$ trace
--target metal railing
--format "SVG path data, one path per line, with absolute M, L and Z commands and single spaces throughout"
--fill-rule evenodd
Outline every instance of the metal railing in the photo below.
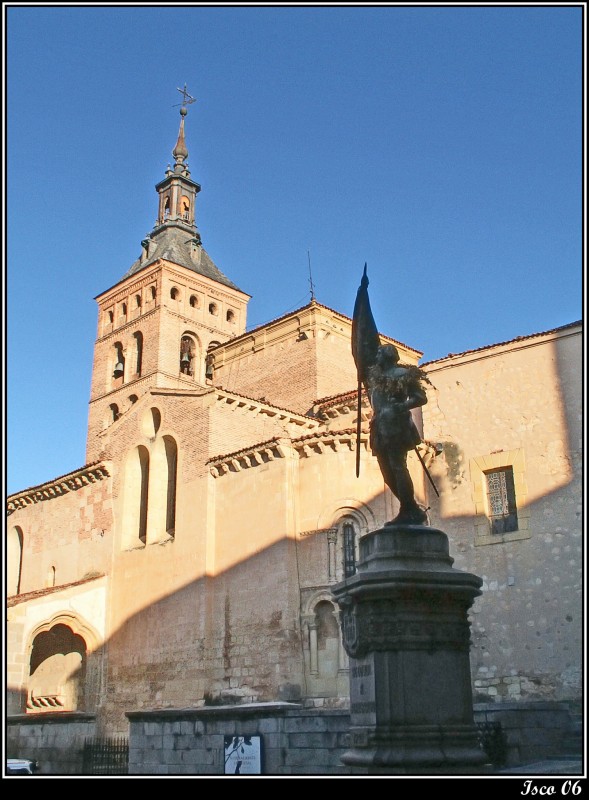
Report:
M 127 737 L 112 737 L 110 738 L 89 738 L 85 740 L 83 754 L 83 773 L 90 775 L 120 775 L 128 773 L 128 766 L 129 746 Z

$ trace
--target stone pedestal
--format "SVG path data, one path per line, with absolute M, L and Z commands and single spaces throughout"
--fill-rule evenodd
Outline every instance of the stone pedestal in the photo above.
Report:
M 469 652 L 470 642 L 469 610 L 483 583 L 479 577 L 453 568 L 446 533 L 424 526 L 391 527 L 369 533 L 360 540 L 360 556 L 357 574 L 334 586 L 332 591 L 339 605 L 344 645 L 350 659 L 351 748 L 341 759 L 358 774 L 481 774 L 487 773 L 486 758 L 478 743 L 478 734 L 473 715 Z

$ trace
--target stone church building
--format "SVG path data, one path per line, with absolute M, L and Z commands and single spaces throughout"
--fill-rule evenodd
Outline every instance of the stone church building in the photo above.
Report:
M 218 268 L 203 246 L 194 213 L 200 188 L 188 169 L 183 107 L 173 163 L 157 186 L 157 221 L 130 270 L 97 297 L 98 317 L 89 408 L 86 463 L 78 469 L 7 497 L 7 745 L 48 764 L 63 738 L 59 771 L 75 771 L 63 754 L 87 736 L 133 738 L 134 725 L 184 719 L 195 736 L 205 713 L 224 713 L 225 730 L 244 709 L 267 714 L 278 708 L 291 720 L 345 719 L 349 703 L 348 664 L 331 587 L 355 571 L 359 538 L 394 517 L 396 507 L 368 445 L 369 404 L 364 396 L 358 409 L 356 371 L 351 352 L 351 318 L 314 301 L 263 326 L 247 330 L 248 294 Z M 433 525 L 447 533 L 455 566 L 482 577 L 484 587 L 471 612 L 471 672 L 475 707 L 489 710 L 578 709 L 582 694 L 582 325 L 576 323 L 419 364 L 429 374 L 428 403 L 414 415 L 424 441 L 418 448 L 440 495 L 436 496 L 415 452 L 408 459 L 418 498 Z M 160 758 L 149 766 L 144 752 L 141 770 L 163 774 L 217 771 L 214 753 L 205 765 Z M 384 335 L 381 341 L 395 344 L 405 364 L 418 364 L 424 353 Z M 273 767 L 281 772 L 313 772 L 312 764 L 303 760 Z M 360 475 L 354 469 L 359 445 Z

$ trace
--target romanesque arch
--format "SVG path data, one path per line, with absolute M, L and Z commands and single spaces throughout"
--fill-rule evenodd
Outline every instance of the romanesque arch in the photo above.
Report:
M 347 678 L 348 660 L 342 644 L 338 607 L 329 591 L 319 589 L 308 598 L 303 611 L 304 646 L 307 674 L 307 690 L 310 696 L 335 697 L 347 692 Z
M 355 573 L 355 565 L 358 559 L 360 538 L 367 532 L 376 528 L 377 524 L 374 514 L 368 506 L 353 498 L 343 498 L 338 501 L 336 506 L 322 511 L 318 519 L 317 528 L 331 530 L 328 537 L 329 559 L 328 582 L 332 583 L 340 581 Z
M 93 710 L 98 702 L 101 672 L 101 641 L 96 631 L 77 615 L 66 612 L 56 615 L 33 630 L 30 637 L 28 673 L 26 689 L 26 713 L 36 713 L 58 711 Z

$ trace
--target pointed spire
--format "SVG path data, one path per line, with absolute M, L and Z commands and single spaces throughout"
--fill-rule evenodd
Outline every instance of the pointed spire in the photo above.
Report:
M 176 144 L 172 152 L 174 159 L 174 165 L 168 164 L 164 179 L 155 186 L 159 196 L 159 207 L 154 232 L 164 226 L 182 227 L 191 231 L 196 239 L 200 240 L 195 221 L 195 208 L 196 196 L 200 190 L 200 185 L 191 179 L 187 162 L 188 154 L 185 137 L 185 118 L 187 114 L 187 106 L 196 101 L 188 93 L 185 85 L 183 89 L 177 89 L 183 94 L 183 101 L 180 108 L 180 126 Z
M 176 145 L 172 152 L 176 163 L 174 169 L 174 173 L 185 172 L 187 167 L 184 163 L 188 156 L 188 151 L 186 146 L 184 128 L 184 120 L 187 114 L 187 110 L 185 106 L 182 106 L 180 110 L 181 119 L 178 137 Z
M 186 83 L 182 89 L 176 89 L 183 95 L 183 101 L 180 110 L 181 119 L 179 132 L 177 142 L 172 154 L 175 160 L 174 174 L 183 174 L 188 177 L 190 174 L 185 163 L 188 156 L 188 151 L 186 146 L 184 128 L 184 120 L 187 114 L 187 105 L 197 102 L 195 98 L 188 93 Z

